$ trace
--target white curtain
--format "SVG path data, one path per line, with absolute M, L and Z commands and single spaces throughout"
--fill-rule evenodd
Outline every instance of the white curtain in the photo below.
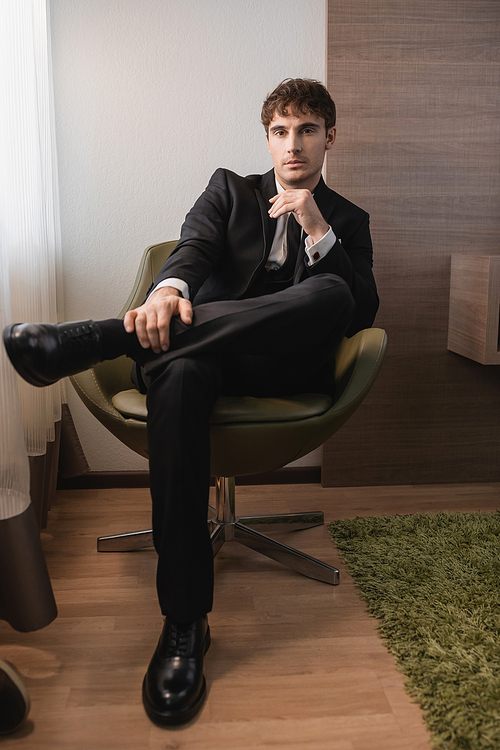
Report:
M 30 503 L 29 465 L 24 442 L 19 405 L 17 398 L 15 376 L 2 346 L 0 353 L 0 511 L 0 521 L 11 518 L 25 511 Z M 8 279 L 5 273 L 8 266 L 5 260 L 2 246 L 0 262 L 0 323 L 2 330 L 10 316 Z
M 0 329 L 10 322 L 41 321 L 53 322 L 57 321 L 57 292 L 60 269 L 60 235 L 49 38 L 46 0 L 0 0 Z M 44 456 L 47 443 L 54 440 L 54 424 L 61 419 L 61 389 L 59 385 L 41 389 L 30 386 L 16 376 L 1 346 L 0 364 L 0 615 L 18 629 L 27 630 L 41 627 L 55 617 L 55 606 L 41 549 L 34 512 L 30 504 L 30 482 L 27 456 Z
M 51 64 L 46 0 L 2 0 L 0 8 L 0 98 L 2 113 L 0 120 L 0 223 L 1 275 L 8 285 L 10 294 L 10 317 L 14 322 L 29 321 L 55 322 L 57 318 L 57 290 L 60 285 L 61 251 L 55 140 L 54 135 Z M 47 441 L 54 440 L 54 423 L 61 419 L 61 388 L 58 384 L 47 389 L 36 389 L 18 379 L 18 388 L 26 445 L 29 455 L 44 455 Z

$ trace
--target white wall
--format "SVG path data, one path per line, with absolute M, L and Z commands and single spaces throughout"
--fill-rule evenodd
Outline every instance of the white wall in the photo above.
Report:
M 183 218 L 205 186 L 212 172 L 220 165 L 242 174 L 267 171 L 271 164 L 260 119 L 261 100 L 286 76 L 325 79 L 325 0 L 67 0 L 50 0 L 62 225 L 65 319 L 113 317 L 120 309 L 129 292 L 142 251 L 150 244 L 178 237 Z M 146 469 L 147 463 L 112 437 L 87 411 L 72 391 L 68 400 L 92 471 Z

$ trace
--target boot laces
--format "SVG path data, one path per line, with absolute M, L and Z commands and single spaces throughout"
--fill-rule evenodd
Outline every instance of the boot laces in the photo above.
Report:
M 170 623 L 167 633 L 167 657 L 178 656 L 184 656 L 188 653 L 189 639 L 189 631 L 186 626 Z
M 95 335 L 90 325 L 82 325 L 82 326 L 61 332 L 61 338 L 63 339 L 64 345 L 66 350 L 71 350 L 76 351 L 86 347 L 91 340 L 95 338 Z

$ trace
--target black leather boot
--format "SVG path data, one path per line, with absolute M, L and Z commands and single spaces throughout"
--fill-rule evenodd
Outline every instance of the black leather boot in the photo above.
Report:
M 99 326 L 91 320 L 86 320 L 57 324 L 11 324 L 4 329 L 3 336 L 4 344 L 10 360 L 17 371 L 27 382 L 38 387 L 50 385 L 64 377 L 82 372 L 102 361 L 102 335 Z
M 190 624 L 180 625 L 165 620 L 164 627 L 143 682 L 143 701 L 146 712 L 151 720 L 161 725 L 173 725 L 186 723 L 192 719 L 201 708 L 206 692 L 206 682 L 203 673 L 203 659 L 210 645 L 210 632 L 206 616 Z

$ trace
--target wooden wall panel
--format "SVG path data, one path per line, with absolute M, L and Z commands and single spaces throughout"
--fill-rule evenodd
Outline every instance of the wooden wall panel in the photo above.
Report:
M 375 254 L 375 271 L 382 303 L 376 324 L 387 330 L 389 343 L 385 363 L 373 391 L 355 416 L 325 445 L 322 476 L 324 485 L 401 484 L 500 480 L 500 367 L 484 366 L 446 350 L 451 254 L 500 255 L 500 1 L 488 0 L 328 0 L 327 85 L 338 106 L 338 136 L 327 163 L 327 182 L 331 187 L 370 212 Z

